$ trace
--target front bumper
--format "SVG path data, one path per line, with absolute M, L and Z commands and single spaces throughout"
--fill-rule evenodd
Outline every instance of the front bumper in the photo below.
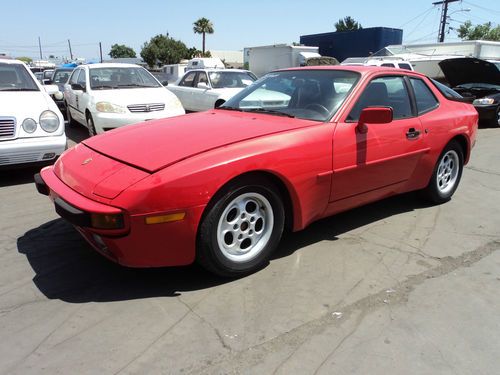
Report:
M 67 147 L 67 140 L 65 134 L 57 136 L 53 136 L 30 138 L 22 138 L 6 141 L 0 141 L 0 166 L 9 165 L 13 165 L 44 162 L 49 162 L 54 160 L 64 152 Z
M 498 107 L 500 104 L 494 104 L 490 105 L 475 105 L 475 107 L 479 115 L 479 121 L 482 122 L 494 122 L 498 121 L 497 115 L 497 111 Z
M 48 195 L 54 202 L 58 214 L 75 226 L 90 245 L 107 258 L 120 264 L 131 267 L 158 267 L 184 265 L 191 264 L 195 258 L 196 233 L 199 221 L 205 206 L 199 206 L 184 210 L 186 214 L 184 220 L 159 224 L 146 224 L 145 218 L 152 214 L 144 214 L 130 215 L 122 208 L 97 202 L 81 195 L 64 184 L 55 174 L 52 167 L 47 167 L 34 177 L 37 189 L 41 194 Z M 111 214 L 122 213 L 125 218 L 125 228 L 119 231 L 101 230 L 88 227 L 88 215 L 92 213 L 107 213 Z
M 108 130 L 131 124 L 152 120 L 170 117 L 185 114 L 185 112 L 181 107 L 180 109 L 134 113 L 125 113 L 121 114 L 115 113 L 95 112 L 91 114 L 94 121 L 94 125 L 98 134 Z

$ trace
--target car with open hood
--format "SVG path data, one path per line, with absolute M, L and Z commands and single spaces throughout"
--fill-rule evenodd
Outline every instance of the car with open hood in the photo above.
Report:
M 137 267 L 187 265 L 195 260 L 214 273 L 226 276 L 237 276 L 255 271 L 266 264 L 286 229 L 297 231 L 324 217 L 403 192 L 421 190 L 433 203 L 443 203 L 451 198 L 458 186 L 464 165 L 468 162 L 476 136 L 478 114 L 472 105 L 447 99 L 427 77 L 418 73 L 390 68 L 341 66 L 296 68 L 271 72 L 234 96 L 218 109 L 128 126 L 85 140 L 65 153 L 54 166 L 42 170 L 35 178 L 39 192 L 51 198 L 59 215 L 74 225 L 89 243 L 103 255 L 123 265 Z M 281 100 L 268 101 L 273 96 Z
M 453 89 L 474 105 L 478 112 L 480 122 L 486 123 L 492 126 L 500 127 L 500 74 L 499 63 L 475 58 L 468 57 L 442 60 L 439 64 L 444 74 L 446 79 Z

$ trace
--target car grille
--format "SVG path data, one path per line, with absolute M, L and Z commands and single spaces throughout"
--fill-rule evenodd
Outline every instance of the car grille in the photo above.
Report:
M 36 162 L 42 160 L 42 156 L 40 152 L 31 152 L 29 153 L 22 153 L 7 155 L 0 155 L 0 165 L 19 164 L 25 163 Z
M 15 134 L 15 118 L 11 117 L 0 117 L 0 140 L 13 138 Z
M 160 111 L 164 110 L 166 104 L 162 103 L 152 103 L 150 104 L 136 104 L 127 106 L 127 107 L 130 111 L 131 112 L 136 113 L 145 112 Z

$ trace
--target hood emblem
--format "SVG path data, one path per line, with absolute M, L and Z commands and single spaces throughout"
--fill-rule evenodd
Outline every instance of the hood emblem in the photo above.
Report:
M 81 164 L 81 165 L 85 165 L 89 163 L 93 160 L 92 158 L 88 158 L 84 160 Z

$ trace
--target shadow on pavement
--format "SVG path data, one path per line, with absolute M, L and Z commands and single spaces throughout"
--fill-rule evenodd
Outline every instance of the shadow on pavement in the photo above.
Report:
M 40 171 L 43 166 L 21 166 L 23 167 L 12 168 L 2 168 L 0 171 L 0 187 L 19 185 L 26 184 L 35 182 L 33 176 Z
M 88 129 L 82 125 L 78 124 L 70 125 L 66 122 L 65 132 L 68 139 L 68 147 L 72 147 L 74 144 L 78 143 L 90 137 L 89 136 Z
M 57 219 L 29 231 L 19 238 L 17 242 L 19 252 L 25 255 L 36 274 L 33 280 L 38 289 L 50 299 L 59 299 L 73 303 L 118 301 L 154 297 L 175 297 L 185 291 L 200 290 L 233 281 L 215 276 L 195 264 L 190 266 L 180 267 L 139 269 L 127 268 L 113 263 L 96 252 L 88 245 L 74 228 L 61 219 Z M 395 197 L 322 220 L 313 224 L 301 232 L 286 234 L 273 259 L 284 257 L 292 254 L 298 249 L 324 240 L 333 241 L 337 240 L 337 236 L 350 230 L 394 215 L 410 211 L 423 206 L 413 193 Z

